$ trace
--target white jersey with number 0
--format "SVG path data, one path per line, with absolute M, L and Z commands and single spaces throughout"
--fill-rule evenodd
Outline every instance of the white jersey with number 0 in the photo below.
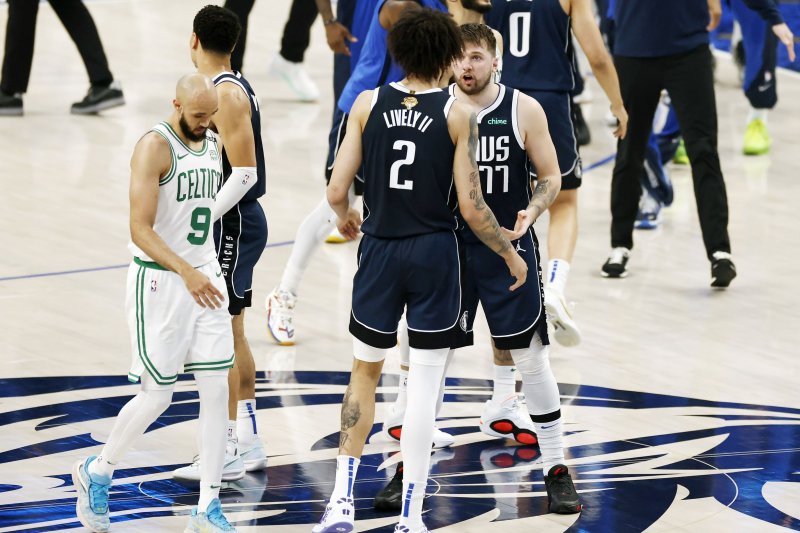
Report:
M 222 177 L 222 163 L 216 135 L 208 130 L 201 149 L 195 151 L 186 146 L 168 123 L 163 122 L 156 125 L 151 131 L 161 135 L 169 144 L 171 155 L 171 167 L 167 174 L 160 179 L 157 212 L 153 229 L 165 242 L 170 249 L 195 268 L 216 260 L 211 212 Z M 128 246 L 133 255 L 143 261 L 154 261 L 131 241 Z

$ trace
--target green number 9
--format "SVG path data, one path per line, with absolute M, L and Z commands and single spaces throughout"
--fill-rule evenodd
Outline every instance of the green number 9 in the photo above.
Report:
M 194 231 L 187 236 L 188 242 L 193 245 L 201 245 L 205 243 L 208 237 L 211 220 L 211 210 L 206 207 L 197 207 L 192 213 L 191 226 Z

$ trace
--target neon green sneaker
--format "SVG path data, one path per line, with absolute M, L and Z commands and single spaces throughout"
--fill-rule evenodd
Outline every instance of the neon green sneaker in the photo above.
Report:
M 745 133 L 743 151 L 744 155 L 762 155 L 768 153 L 771 145 L 771 139 L 768 133 L 766 125 L 761 119 L 753 119 L 748 125 Z
M 677 149 L 672 161 L 674 164 L 681 165 L 689 165 L 690 162 L 685 147 L 684 140 L 681 138 Z

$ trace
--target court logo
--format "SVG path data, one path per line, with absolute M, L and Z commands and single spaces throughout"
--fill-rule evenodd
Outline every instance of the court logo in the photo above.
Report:
M 570 517 L 569 530 L 606 533 L 652 530 L 692 529 L 701 516 L 706 530 L 730 530 L 730 524 L 741 524 L 740 532 L 775 526 L 800 529 L 800 475 L 800 409 L 738 403 L 727 403 L 584 385 L 559 384 L 564 420 L 566 463 L 573 474 L 585 511 Z M 0 398 L 13 400 L 0 402 L 0 424 L 31 438 L 5 440 L 0 452 L 0 530 L 44 531 L 75 527 L 75 492 L 69 472 L 73 459 L 97 453 L 119 409 L 140 390 L 120 376 L 59 377 L 0 379 Z M 335 475 L 340 403 L 349 380 L 349 372 L 279 371 L 258 375 L 256 405 L 259 411 L 282 410 L 268 415 L 286 421 L 280 432 L 267 437 L 267 446 L 296 429 L 304 446 L 282 449 L 265 471 L 250 473 L 238 482 L 223 483 L 221 495 L 228 519 L 239 527 L 284 526 L 310 530 L 324 513 Z M 455 446 L 434 452 L 425 506 L 427 525 L 431 530 L 449 526 L 456 532 L 468 520 L 470 529 L 503 527 L 508 531 L 524 531 L 539 523 L 548 510 L 537 446 L 513 446 L 480 433 L 478 419 L 491 392 L 490 380 L 448 378 L 439 428 L 455 436 Z M 137 521 L 139 529 L 168 527 L 185 525 L 190 507 L 197 502 L 197 485 L 174 482 L 170 472 L 190 460 L 195 448 L 192 440 L 178 450 L 159 450 L 126 458 L 130 467 L 116 470 L 110 504 L 113 522 Z M 356 506 L 356 530 L 381 531 L 393 524 L 393 515 L 372 510 L 370 500 L 393 476 L 396 447 L 372 443 L 365 448 L 354 492 L 364 505 Z M 171 406 L 150 430 L 155 443 L 194 431 L 178 424 L 196 424 L 199 407 L 196 389 L 187 376 L 181 376 Z M 384 374 L 379 384 L 377 418 L 371 433 L 380 433 L 382 417 L 394 400 L 398 376 Z

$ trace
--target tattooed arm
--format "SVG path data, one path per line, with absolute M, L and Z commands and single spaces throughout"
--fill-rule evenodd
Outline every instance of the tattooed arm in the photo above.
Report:
M 514 290 L 525 282 L 527 274 L 527 266 L 514 249 L 508 238 L 504 236 L 494 214 L 485 202 L 482 194 L 479 171 L 476 159 L 478 144 L 478 131 L 476 115 L 470 112 L 461 104 L 454 102 L 448 116 L 448 127 L 456 147 L 453 166 L 455 187 L 457 192 L 460 211 L 464 219 L 478 238 L 488 247 L 503 257 L 516 281 L 509 289 Z
M 532 98 L 520 93 L 518 103 L 518 124 L 522 125 L 520 133 L 528 157 L 533 163 L 536 169 L 538 177 L 527 209 L 522 211 L 518 212 L 517 220 L 513 231 L 502 230 L 504 234 L 512 240 L 520 238 L 528 229 L 548 208 L 553 203 L 561 188 L 561 174 L 555 149 L 549 133 L 546 116 L 540 104 Z

